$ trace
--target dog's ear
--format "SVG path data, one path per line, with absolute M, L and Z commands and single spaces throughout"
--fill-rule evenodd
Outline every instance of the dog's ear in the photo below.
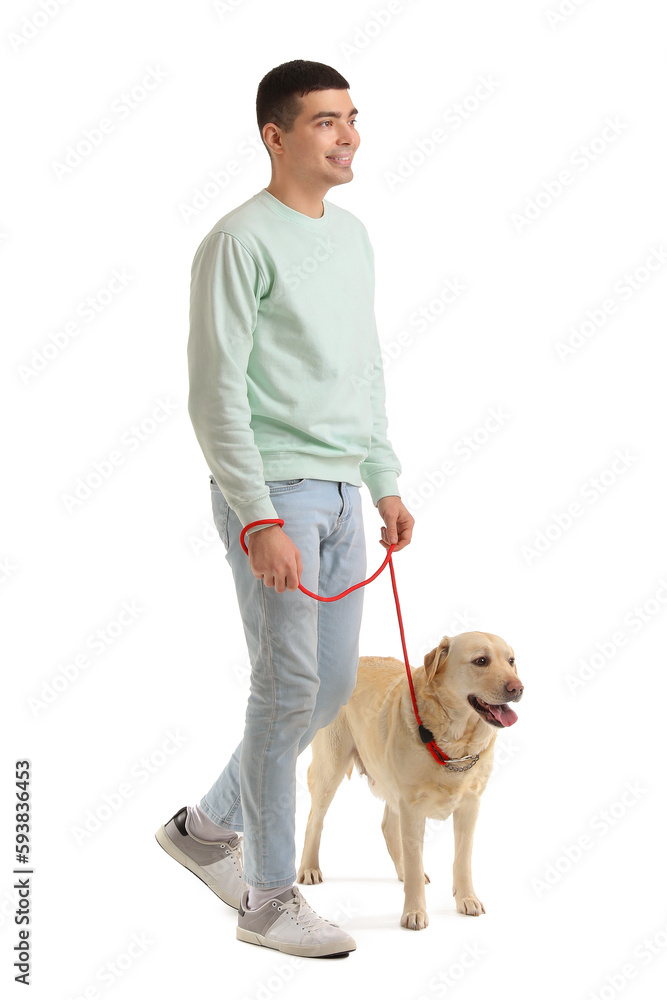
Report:
M 450 638 L 446 636 L 441 639 L 438 646 L 425 655 L 424 660 L 425 674 L 427 682 L 431 683 L 438 669 L 440 661 L 444 663 L 449 653 L 450 647 Z

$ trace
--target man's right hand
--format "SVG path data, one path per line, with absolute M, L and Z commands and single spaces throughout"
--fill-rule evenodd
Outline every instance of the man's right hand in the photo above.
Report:
M 300 552 L 281 526 L 276 524 L 267 526 L 256 531 L 245 534 L 251 570 L 256 578 L 263 579 L 267 587 L 275 586 L 276 592 L 282 593 L 286 590 L 294 591 L 298 589 L 303 568 Z

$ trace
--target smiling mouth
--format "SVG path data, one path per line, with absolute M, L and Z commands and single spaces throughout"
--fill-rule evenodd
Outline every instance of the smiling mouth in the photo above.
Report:
M 333 162 L 344 166 L 349 165 L 352 159 L 352 154 L 348 154 L 344 156 L 326 156 Z
M 518 719 L 517 714 L 511 709 L 507 703 L 495 704 L 486 703 L 472 694 L 468 696 L 468 702 L 486 722 L 497 727 L 505 727 L 513 725 Z

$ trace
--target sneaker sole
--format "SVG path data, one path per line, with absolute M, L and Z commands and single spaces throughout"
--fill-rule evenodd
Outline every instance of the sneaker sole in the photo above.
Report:
M 348 948 L 338 951 L 331 951 L 328 945 L 301 945 L 268 940 L 262 935 L 237 926 L 236 933 L 237 939 L 248 943 L 271 948 L 280 952 L 302 957 L 334 957 L 346 955 L 357 948 Z
M 155 834 L 158 844 L 174 859 L 190 871 L 209 887 L 224 902 L 238 911 L 240 903 L 240 896 L 236 900 L 227 892 L 199 865 L 182 851 L 169 837 L 166 831 L 166 826 L 162 825 Z

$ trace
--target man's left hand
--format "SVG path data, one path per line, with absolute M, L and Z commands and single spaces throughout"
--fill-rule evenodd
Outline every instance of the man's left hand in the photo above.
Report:
M 414 523 L 414 519 L 402 502 L 400 497 L 391 495 L 382 498 L 378 501 L 377 508 L 384 522 L 384 526 L 381 529 L 382 538 L 380 540 L 381 544 L 387 549 L 395 542 L 394 552 L 398 552 L 410 543 Z

